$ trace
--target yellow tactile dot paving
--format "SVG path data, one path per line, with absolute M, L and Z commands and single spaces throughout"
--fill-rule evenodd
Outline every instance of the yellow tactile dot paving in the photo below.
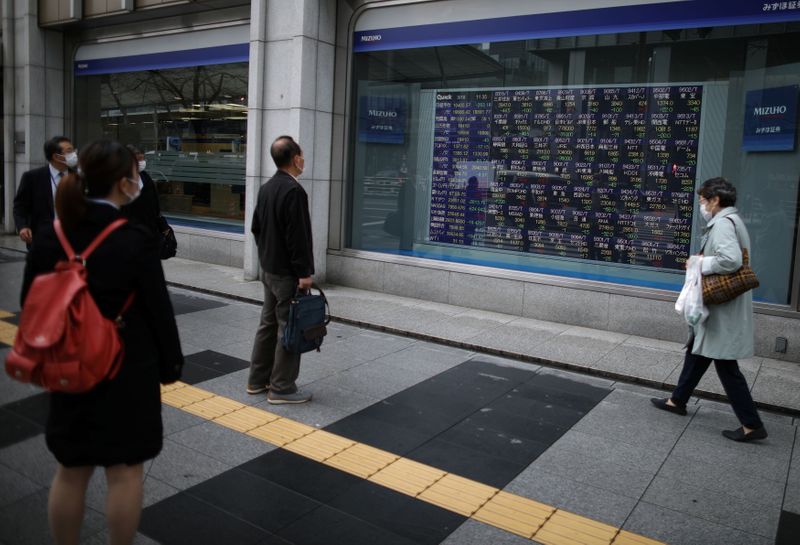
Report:
M 9 318 L 14 316 L 14 313 L 9 312 L 4 310 L 0 310 L 0 319 L 2 319 Z
M 250 407 L 180 382 L 162 387 L 162 400 L 166 403 L 185 410 L 193 406 L 200 416 L 346 472 L 375 482 L 398 492 L 413 496 L 446 509 L 547 545 L 665 545 L 656 541 L 522 497 L 501 491 L 496 488 L 400 457 L 391 453 L 350 440 L 262 410 Z M 216 417 L 212 415 L 231 408 L 235 409 Z
M 183 408 L 192 404 L 214 396 L 214 394 L 192 386 L 186 385 L 186 386 L 172 390 L 162 394 L 162 402 L 177 408 Z
M 339 453 L 325 461 L 325 464 L 366 479 L 373 475 L 385 467 L 399 458 L 398 456 L 382 450 L 358 443 L 353 446 Z
M 545 545 L 609 545 L 619 532 L 618 528 L 595 521 L 575 514 L 560 510 L 556 511 L 534 535 L 534 540 Z
M 259 409 L 251 407 L 245 407 L 241 409 L 214 419 L 215 422 L 239 432 L 245 433 L 279 419 L 280 417 L 272 413 Z
M 265 441 L 282 447 L 316 430 L 315 428 L 284 418 L 279 418 L 267 424 L 254 429 L 247 432 L 247 434 Z
M 451 474 L 446 475 L 420 494 L 418 498 L 466 516 L 471 516 L 479 509 L 492 497 L 499 492 L 499 489 L 482 484 L 475 481 Z
M 187 384 L 180 382 L 173 382 L 175 383 L 167 384 L 162 384 L 161 387 L 161 393 L 163 394 L 170 391 L 187 386 Z
M 244 408 L 244 404 L 223 397 L 216 396 L 202 400 L 196 403 L 183 407 L 183 410 L 208 419 L 213 419 Z
M 387 466 L 369 478 L 369 480 L 405 494 L 412 496 L 416 496 L 446 475 L 446 472 L 408 459 L 401 458 Z
M 13 346 L 15 341 L 16 333 L 16 327 L 13 329 L 8 329 L 0 330 L 0 342 L 9 346 Z
M 17 327 L 15 324 L 7 322 L 0 320 L 0 331 L 12 329 L 16 331 Z
M 613 545 L 664 545 L 661 542 L 647 538 L 646 537 L 623 530 L 616 536 L 612 542 Z
M 501 491 L 487 502 L 471 517 L 485 523 L 528 538 L 538 531 L 549 517 L 555 512 L 555 508 L 538 502 Z
M 323 462 L 342 451 L 354 445 L 354 441 L 323 431 L 317 430 L 284 446 L 285 449 L 319 462 Z

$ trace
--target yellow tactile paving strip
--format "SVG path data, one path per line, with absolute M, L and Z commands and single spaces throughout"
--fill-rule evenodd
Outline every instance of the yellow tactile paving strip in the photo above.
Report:
M 0 345 L 13 346 L 17 330 L 17 326 L 12 323 L 4 321 L 5 319 L 14 317 L 14 314 L 8 311 L 0 310 Z
M 162 402 L 313 460 L 376 483 L 393 490 L 476 520 L 546 545 L 665 545 L 660 542 L 547 505 L 417 462 L 396 455 L 217 395 L 193 386 L 178 382 L 162 387 Z

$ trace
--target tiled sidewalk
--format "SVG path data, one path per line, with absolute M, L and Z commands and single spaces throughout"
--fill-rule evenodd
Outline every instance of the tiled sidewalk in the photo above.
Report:
M 669 389 L 675 385 L 681 369 L 684 351 L 681 344 L 672 342 L 471 309 L 338 286 L 324 286 L 333 317 L 348 323 L 476 351 L 487 352 L 618 380 L 631 381 L 661 389 Z M 740 361 L 740 366 L 751 387 L 754 398 L 761 407 L 776 410 L 800 411 L 800 364 L 759 357 Z M 245 282 L 239 269 L 172 258 L 164 263 L 166 278 L 175 285 L 254 302 L 264 300 L 260 282 Z M 715 373 L 711 370 L 701 382 L 697 394 L 724 400 L 724 391 Z
M 685 418 L 660 412 L 649 406 L 649 388 L 481 354 L 475 351 L 333 322 L 322 352 L 304 355 L 299 384 L 313 392 L 314 402 L 300 406 L 268 406 L 263 396 L 248 396 L 243 390 L 259 306 L 173 288 L 173 300 L 187 361 L 183 380 L 211 393 L 343 436 L 387 449 L 399 440 L 416 440 L 407 456 L 501 487 L 508 492 L 673 545 L 772 545 L 777 534 L 788 545 L 800 516 L 800 449 L 795 448 L 798 422 L 787 416 L 763 412 L 771 436 L 761 445 L 738 445 L 723 439 L 719 431 L 737 426 L 729 407 L 712 401 L 700 400 Z M 387 489 L 350 480 L 351 489 L 335 485 L 343 481 L 336 469 L 313 462 L 300 463 L 295 454 L 181 410 L 164 405 L 165 447 L 160 456 L 146 465 L 145 512 L 138 543 L 349 543 L 377 543 L 370 536 L 390 536 L 386 543 L 422 543 L 454 545 L 519 544 L 532 542 L 471 518 L 464 521 Z M 41 435 L 47 398 L 37 390 L 0 376 L 0 543 L 17 544 L 48 543 L 45 512 L 47 489 L 55 465 Z M 427 323 L 456 321 L 461 314 L 500 328 L 516 320 L 467 310 L 331 288 L 334 311 L 349 311 L 352 319 L 388 317 L 418 312 Z M 454 383 L 470 402 L 497 381 L 520 373 L 543 385 L 552 374 L 570 385 L 555 404 L 541 388 L 504 390 L 452 427 L 445 419 L 462 402 L 436 385 L 460 380 L 479 387 L 475 394 Z M 83 544 L 106 542 L 102 513 L 104 485 L 99 473 L 90 486 Z M 21 261 L 0 262 L 0 309 L 17 313 Z M 595 387 L 605 392 L 599 402 L 574 407 L 580 414 L 565 417 L 547 406 L 569 404 L 570 397 Z M 591 333 L 545 323 L 540 327 L 548 342 L 571 331 L 591 348 Z M 216 278 L 235 272 L 176 261 L 168 263 L 168 276 L 186 264 L 192 272 Z M 260 285 L 233 281 L 241 296 L 259 298 Z M 611 351 L 645 342 L 624 338 L 604 353 Z M 404 398 L 420 411 L 434 410 L 430 416 L 408 412 Z M 475 327 L 464 340 L 480 337 L 482 329 Z M 432 440 L 415 436 L 422 431 L 437 435 Z M 440 325 L 437 333 L 453 331 L 452 325 Z M 427 400 L 446 404 L 424 409 Z M 542 447 L 525 440 L 532 434 Z M 391 424 L 396 433 L 381 435 Z M 371 314 L 357 315 L 372 306 Z

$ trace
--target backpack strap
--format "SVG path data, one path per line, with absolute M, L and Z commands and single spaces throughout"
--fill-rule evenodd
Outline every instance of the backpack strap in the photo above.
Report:
M 70 261 L 80 261 L 85 265 L 87 259 L 100 244 L 114 231 L 118 228 L 127 223 L 127 219 L 120 218 L 112 222 L 101 231 L 97 236 L 85 249 L 80 255 L 75 252 L 64 233 L 60 220 L 55 219 L 53 224 L 55 232 L 61 245 Z
M 82 255 L 77 255 L 64 233 L 61 223 L 57 218 L 53 223 L 55 232 L 62 246 L 70 261 L 81 261 L 85 267 L 87 259 L 100 244 L 115 230 L 127 223 L 127 219 L 123 218 L 119 218 L 111 223 L 103 229 L 91 243 L 87 246 Z M 125 312 L 129 309 L 133 302 L 135 297 L 135 292 L 132 292 L 128 297 L 119 312 L 115 320 L 118 327 L 123 327 L 124 323 L 122 317 Z
M 123 218 L 119 218 L 108 225 L 97 236 L 84 250 L 81 256 L 85 261 L 101 243 L 115 230 L 127 223 L 127 219 Z
M 71 261 L 76 259 L 77 257 L 72 247 L 64 233 L 60 220 L 55 219 L 53 223 L 54 230 L 61 245 L 69 260 Z

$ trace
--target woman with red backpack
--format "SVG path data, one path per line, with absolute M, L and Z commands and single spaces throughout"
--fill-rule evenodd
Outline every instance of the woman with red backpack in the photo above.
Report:
M 83 393 L 52 392 L 46 430 L 46 444 L 59 463 L 50 491 L 48 513 L 54 540 L 58 545 L 77 544 L 84 512 L 86 488 L 96 466 L 103 466 L 108 484 L 106 512 L 111 544 L 128 544 L 133 541 L 141 514 L 143 491 L 143 462 L 156 456 L 162 448 L 163 435 L 159 384 L 179 380 L 183 361 L 177 328 L 159 257 L 159 240 L 144 228 L 126 222 L 109 233 L 85 260 L 88 290 L 102 315 L 112 321 L 122 312 L 118 331 L 124 352 L 117 373 Z M 69 246 L 80 254 L 110 225 L 121 217 L 119 208 L 137 199 L 140 189 L 137 161 L 129 150 L 117 142 L 100 139 L 81 151 L 79 161 L 81 175 L 72 173 L 59 183 L 55 201 L 57 217 Z M 27 258 L 22 294 L 24 320 L 26 298 L 36 276 L 51 272 L 68 257 L 52 225 L 36 237 Z

